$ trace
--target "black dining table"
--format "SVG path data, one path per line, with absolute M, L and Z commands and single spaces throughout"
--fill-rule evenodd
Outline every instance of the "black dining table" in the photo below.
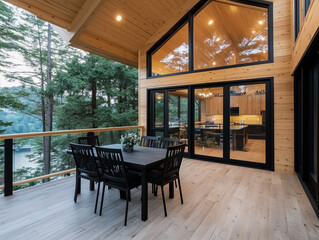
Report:
M 123 156 L 125 164 L 128 168 L 134 169 L 134 171 L 140 172 L 141 176 L 142 199 L 141 200 L 142 204 L 141 211 L 141 219 L 145 222 L 148 218 L 148 179 L 147 179 L 149 172 L 161 164 L 165 160 L 167 149 L 153 148 L 147 147 L 135 146 L 133 152 L 126 152 L 122 151 Z M 99 147 L 122 149 L 122 144 L 113 144 L 111 145 L 104 145 Z M 174 186 L 172 181 L 169 185 L 169 197 L 174 199 Z M 68 154 L 73 154 L 69 149 Z

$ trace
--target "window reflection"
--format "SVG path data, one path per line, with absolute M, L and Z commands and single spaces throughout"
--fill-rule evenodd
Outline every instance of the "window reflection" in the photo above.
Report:
M 152 55 L 152 76 L 162 75 L 167 74 L 188 71 L 189 67 L 189 57 L 188 34 L 188 24 L 186 24 L 161 47 Z
M 237 3 L 230 1 L 212 1 L 194 17 L 194 38 L 195 36 L 194 56 L 195 70 L 209 68 L 239 64 L 256 62 L 268 60 L 268 16 L 267 9 L 259 7 Z

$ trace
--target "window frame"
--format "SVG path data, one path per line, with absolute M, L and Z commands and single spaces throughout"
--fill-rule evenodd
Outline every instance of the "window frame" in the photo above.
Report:
M 201 0 L 187 13 L 163 36 L 147 51 L 146 56 L 147 60 L 146 73 L 148 79 L 171 76 L 198 72 L 209 71 L 239 67 L 262 64 L 270 63 L 274 63 L 273 42 L 273 2 L 270 2 L 262 0 L 230 0 L 230 1 L 239 3 L 244 4 L 267 8 L 268 12 L 268 60 L 256 62 L 222 66 L 210 68 L 194 70 L 194 16 L 205 7 L 213 0 Z M 158 50 L 177 32 L 188 22 L 188 34 L 189 56 L 189 70 L 184 72 L 180 72 L 167 74 L 163 75 L 152 76 L 152 55 Z

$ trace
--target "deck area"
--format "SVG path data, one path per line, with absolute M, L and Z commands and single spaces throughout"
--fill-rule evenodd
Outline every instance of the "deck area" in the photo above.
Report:
M 101 217 L 93 213 L 95 193 L 88 190 L 88 181 L 82 180 L 82 192 L 78 199 L 78 203 L 73 203 L 74 177 L 70 177 L 15 192 L 13 196 L 7 197 L 0 196 L 0 239 L 47 239 L 166 239 L 259 239 L 319 239 L 319 222 L 296 175 L 289 175 L 260 170 L 194 160 L 184 159 L 181 169 L 181 179 L 184 201 L 184 205 L 181 205 L 177 190 L 174 199 L 168 199 L 168 188 L 165 189 L 168 217 L 164 217 L 161 194 L 157 197 L 152 196 L 149 189 L 149 219 L 145 222 L 140 221 L 140 188 L 132 190 L 132 200 L 129 206 L 128 219 L 128 227 L 123 226 L 125 206 L 125 201 L 119 199 L 119 193 L 116 189 L 106 190 L 103 213 Z

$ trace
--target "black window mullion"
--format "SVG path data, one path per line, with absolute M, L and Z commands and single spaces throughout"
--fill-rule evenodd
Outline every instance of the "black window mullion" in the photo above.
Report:
M 194 19 L 193 14 L 189 13 L 188 12 L 189 24 L 189 36 L 188 34 L 189 42 L 189 71 L 192 72 L 194 71 Z
M 188 89 L 188 130 L 188 152 L 189 156 L 193 157 L 194 153 L 194 135 L 195 117 L 194 115 L 195 111 L 195 105 L 194 92 L 194 88 L 190 87 Z
M 229 161 L 230 157 L 230 86 L 228 85 L 229 86 L 225 86 L 223 90 L 223 158 L 225 162 Z

